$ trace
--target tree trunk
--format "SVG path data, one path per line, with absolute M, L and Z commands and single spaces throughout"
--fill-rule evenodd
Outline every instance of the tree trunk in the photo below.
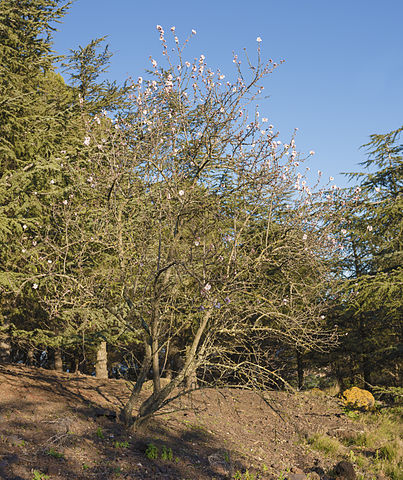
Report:
M 153 340 L 152 345 L 152 358 L 153 380 L 153 389 L 154 393 L 158 393 L 161 389 L 160 370 L 159 359 L 158 346 L 158 342 L 155 340 Z
M 75 355 L 73 354 L 70 361 L 70 373 L 79 373 L 79 365 L 80 361 L 78 355 L 79 354 Z
M 364 389 L 368 389 L 371 382 L 371 367 L 369 359 L 369 355 L 367 351 L 366 343 L 367 337 L 367 326 L 364 319 L 362 315 L 360 315 L 359 322 L 359 332 L 361 341 L 360 346 L 360 368 L 362 376 L 363 385 L 362 385 Z
M 33 366 L 35 362 L 35 352 L 33 348 L 31 347 L 30 347 L 27 352 L 26 363 L 29 366 Z
M 109 378 L 108 377 L 107 362 L 107 343 L 104 341 L 100 343 L 100 344 L 97 351 L 97 356 L 95 368 L 96 372 L 96 378 L 105 379 Z
M 206 328 L 212 312 L 212 307 L 205 312 L 203 319 L 194 337 L 192 344 L 187 351 L 185 364 L 177 376 L 174 378 L 159 391 L 155 391 L 141 404 L 138 415 L 134 421 L 134 430 L 140 427 L 156 412 L 165 404 L 171 392 L 185 380 L 188 378 L 192 378 L 196 377 L 197 363 L 196 359 L 202 336 Z
M 189 389 L 193 390 L 197 389 L 198 385 L 197 375 L 196 371 L 191 372 L 186 378 L 186 387 Z
M 304 367 L 303 363 L 302 354 L 298 351 L 296 352 L 297 364 L 298 384 L 298 388 L 300 391 L 303 387 L 304 379 Z
M 11 347 L 9 343 L 7 337 L 6 339 L 2 338 L 4 339 L 0 339 L 0 362 L 9 363 L 11 359 Z
M 0 339 L 0 362 L 9 363 L 11 360 L 11 346 L 10 341 L 9 334 L 6 330 L 2 332 Z M 8 323 L 5 324 L 8 325 Z
M 55 348 L 57 349 L 54 349 L 54 370 L 58 371 L 59 372 L 63 372 L 63 361 L 61 351 L 59 348 Z
M 126 425 L 131 425 L 133 421 L 133 410 L 136 402 L 138 398 L 140 392 L 150 370 L 152 363 L 151 347 L 148 342 L 145 342 L 145 354 L 141 369 L 136 382 L 134 386 L 130 397 L 120 414 L 120 418 L 122 422 Z

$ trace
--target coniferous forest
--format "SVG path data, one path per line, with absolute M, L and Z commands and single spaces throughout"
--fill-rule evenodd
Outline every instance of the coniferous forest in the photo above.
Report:
M 98 38 L 62 57 L 52 50 L 52 34 L 69 9 L 58 0 L 0 0 L 0 361 L 108 378 L 125 378 L 132 382 L 131 394 L 119 413 L 122 422 L 137 427 L 179 395 L 206 387 L 240 387 L 254 391 L 360 387 L 401 399 L 403 338 L 402 323 L 403 274 L 402 233 L 403 125 L 390 132 L 368 132 L 367 161 L 350 174 L 349 188 L 339 188 L 330 180 L 306 178 L 309 156 L 300 155 L 295 137 L 280 141 L 278 133 L 257 106 L 265 78 L 282 66 L 262 57 L 259 45 L 256 64 L 235 58 L 233 75 L 210 69 L 203 55 L 188 63 L 174 33 L 157 26 L 162 48 L 146 72 L 133 72 L 133 78 L 122 84 L 105 79 L 111 55 L 104 38 Z M 149 396 L 135 409 L 144 382 L 153 381 Z

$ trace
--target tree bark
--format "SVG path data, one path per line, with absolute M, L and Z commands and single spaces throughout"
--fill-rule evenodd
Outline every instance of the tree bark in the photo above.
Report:
M 11 346 L 7 340 L 8 339 L 1 339 L 0 342 L 0 362 L 9 363 L 11 358 Z
M 99 346 L 97 352 L 97 356 L 95 368 L 96 374 L 96 378 L 105 379 L 109 378 L 108 377 L 107 360 L 107 343 L 104 341 L 102 341 Z
M 196 376 L 197 364 L 197 353 L 202 337 L 212 313 L 212 308 L 211 308 L 205 312 L 203 319 L 195 335 L 191 346 L 187 351 L 185 364 L 177 376 L 174 378 L 159 391 L 158 392 L 154 391 L 141 405 L 137 416 L 134 421 L 134 429 L 140 428 L 147 420 L 165 404 L 171 392 L 183 382 L 183 381 Z
M 31 347 L 29 347 L 27 352 L 26 363 L 29 366 L 33 366 L 35 362 L 35 352 L 33 348 Z
M 57 349 L 54 349 L 54 370 L 55 370 L 59 372 L 63 372 L 63 362 L 61 350 L 59 348 L 55 348 Z
M 302 354 L 297 350 L 296 354 L 297 362 L 298 385 L 298 387 L 299 391 L 300 390 L 303 388 L 304 378 L 304 367 L 303 363 Z
M 133 422 L 133 410 L 136 402 L 138 398 L 140 392 L 150 370 L 152 363 L 151 347 L 149 343 L 145 342 L 145 354 L 141 369 L 129 399 L 120 414 L 120 418 L 122 422 L 126 425 L 131 425 Z
M 158 345 L 158 341 L 154 340 L 152 343 L 152 358 L 153 380 L 153 390 L 156 394 L 157 393 L 161 390 L 160 369 L 159 360 Z
M 9 334 L 7 331 L 3 331 L 2 335 L 0 338 L 0 362 L 9 363 L 11 360 L 11 346 L 10 341 Z M 7 321 L 6 323 L 6 327 L 8 325 Z

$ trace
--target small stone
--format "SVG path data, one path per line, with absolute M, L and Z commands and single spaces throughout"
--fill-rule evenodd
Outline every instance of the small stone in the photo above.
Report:
M 320 476 L 318 477 L 322 477 L 326 474 L 325 473 L 324 469 L 319 466 L 317 466 L 311 469 L 311 473 L 315 473 Z
M 222 452 L 217 452 L 208 456 L 208 461 L 210 465 L 218 475 L 228 476 L 230 474 L 231 466 L 227 459 L 227 457 L 229 461 L 228 455 Z
M 348 480 L 355 480 L 356 478 L 356 474 L 353 466 L 351 462 L 345 461 L 341 461 L 334 467 L 334 471 L 337 476 L 343 479 Z
M 291 473 L 287 475 L 287 479 L 290 480 L 307 480 L 307 478 L 305 474 L 303 473 Z
M 320 480 L 321 478 L 321 476 L 315 471 L 311 471 L 313 472 L 309 472 L 308 477 L 309 480 Z
M 12 434 L 7 437 L 8 444 L 9 443 L 13 445 L 20 445 L 22 441 L 24 440 L 16 435 Z
M 48 474 L 54 476 L 60 474 L 60 465 L 51 463 L 48 465 L 47 472 Z

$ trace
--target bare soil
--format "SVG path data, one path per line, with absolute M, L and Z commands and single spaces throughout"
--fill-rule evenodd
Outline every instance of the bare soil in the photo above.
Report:
M 0 365 L 0 479 L 40 479 L 40 472 L 52 480 L 81 479 L 227 479 L 247 470 L 260 479 L 284 478 L 289 471 L 299 474 L 317 471 L 323 479 L 335 462 L 309 449 L 305 439 L 315 433 L 335 434 L 357 430 L 357 425 L 344 415 L 336 398 L 308 392 L 290 393 L 269 390 L 262 395 L 239 389 L 203 389 L 175 401 L 140 432 L 129 431 L 116 420 L 117 414 L 130 393 L 130 383 L 123 380 L 99 380 L 85 375 L 62 374 L 43 369 L 18 365 Z M 148 394 L 146 386 L 142 399 Z

